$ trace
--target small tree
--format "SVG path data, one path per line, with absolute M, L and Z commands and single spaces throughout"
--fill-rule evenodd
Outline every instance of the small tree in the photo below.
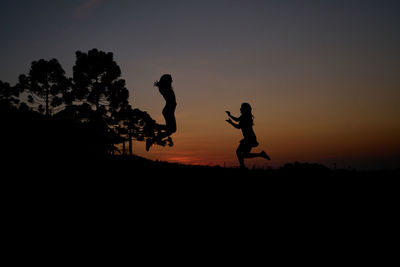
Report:
M 12 106 L 16 106 L 18 105 L 20 101 L 19 100 L 20 91 L 19 87 L 15 86 L 10 86 L 10 84 L 6 82 L 2 82 L 0 79 L 0 101 L 2 105 Z
M 154 138 L 155 134 L 156 136 L 160 130 L 155 120 L 152 119 L 150 115 L 146 112 L 136 108 L 132 109 L 130 105 L 125 109 L 118 114 L 119 115 L 118 119 L 120 123 L 118 128 L 120 135 L 125 137 L 129 144 L 129 155 L 132 155 L 133 151 L 133 140 L 144 141 L 148 138 Z M 163 146 L 168 145 L 172 146 L 172 141 L 168 140 L 158 140 L 156 144 Z

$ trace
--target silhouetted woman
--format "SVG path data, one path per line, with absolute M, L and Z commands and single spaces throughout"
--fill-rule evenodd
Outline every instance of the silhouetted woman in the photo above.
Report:
M 230 118 L 226 121 L 236 128 L 241 129 L 244 137 L 240 142 L 240 144 L 237 149 L 236 152 L 241 168 L 245 168 L 244 162 L 244 158 L 249 158 L 262 157 L 270 160 L 270 157 L 263 151 L 259 153 L 249 153 L 253 147 L 257 147 L 259 143 L 257 141 L 256 136 L 253 130 L 253 119 L 252 110 L 250 104 L 246 103 L 242 103 L 240 110 L 241 116 L 237 118 L 237 117 L 232 116 L 230 112 L 226 110 L 226 112 Z M 238 124 L 232 121 L 240 122 Z
M 177 105 L 175 95 L 172 86 L 172 78 L 170 74 L 165 74 L 161 76 L 160 80 L 155 82 L 154 86 L 158 87 L 159 91 L 164 98 L 166 102 L 166 104 L 162 111 L 162 113 L 165 119 L 165 125 L 158 125 L 162 132 L 158 134 L 155 138 L 146 140 L 146 150 L 148 151 L 154 142 L 160 141 L 166 137 L 169 137 L 169 142 L 172 143 L 170 136 L 171 134 L 176 132 L 176 122 L 174 113 Z

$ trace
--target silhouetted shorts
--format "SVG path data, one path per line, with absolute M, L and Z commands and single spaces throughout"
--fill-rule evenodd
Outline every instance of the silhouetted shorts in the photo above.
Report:
M 256 147 L 260 144 L 255 140 L 250 140 L 242 139 L 240 142 L 240 144 L 237 150 L 241 151 L 245 153 L 249 153 L 253 147 Z

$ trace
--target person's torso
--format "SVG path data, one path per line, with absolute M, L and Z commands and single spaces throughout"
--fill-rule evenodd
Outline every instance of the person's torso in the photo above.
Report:
M 171 89 L 159 89 L 159 90 L 161 94 L 164 98 L 166 102 L 166 107 L 175 107 L 177 105 L 175 95 L 173 90 Z
M 239 123 L 239 125 L 242 131 L 244 138 L 248 140 L 256 141 L 256 136 L 253 130 L 252 122 L 251 120 L 247 120 L 241 119 Z

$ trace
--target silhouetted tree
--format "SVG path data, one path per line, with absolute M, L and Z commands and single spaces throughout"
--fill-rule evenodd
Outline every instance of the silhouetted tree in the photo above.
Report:
M 120 124 L 118 128 L 120 135 L 124 137 L 128 141 L 129 145 L 129 155 L 133 155 L 133 147 L 132 140 L 135 139 L 140 140 L 144 140 L 143 132 L 143 128 L 146 123 L 146 118 L 151 116 L 146 117 L 147 113 L 142 112 L 138 109 L 132 109 L 130 105 L 129 107 L 125 109 L 119 114 L 119 118 Z M 125 151 L 125 141 L 123 144 Z
M 1 129 L 0 134 L 0 151 L 2 159 L 7 158 L 13 158 L 22 154 L 27 143 L 26 140 L 32 138 L 32 133 L 31 129 L 28 125 L 34 120 L 35 115 L 39 115 L 39 114 L 30 110 L 25 103 L 21 102 L 19 98 L 21 90 L 19 86 L 10 86 L 9 83 L 0 81 L 0 125 Z
M 40 60 L 31 62 L 31 67 L 28 76 L 24 75 L 19 75 L 19 82 L 17 86 L 28 93 L 28 102 L 34 105 L 40 113 L 44 113 L 48 116 L 53 113 L 53 109 L 62 105 L 66 96 L 70 93 L 70 80 L 65 76 L 65 72 L 57 59 L 52 59 L 48 61 L 41 59 Z
M 155 120 L 152 119 L 150 115 L 146 112 L 136 108 L 132 109 L 130 105 L 128 107 L 120 112 L 118 119 L 120 123 L 118 129 L 120 134 L 129 144 L 129 155 L 133 155 L 133 147 L 132 140 L 144 141 L 148 138 L 152 138 L 156 135 L 162 130 L 158 128 L 158 125 Z M 157 140 L 156 144 L 163 146 L 167 145 L 168 141 L 166 140 Z
M 82 105 L 75 108 L 68 108 L 70 114 L 83 120 L 90 121 L 97 121 L 97 123 L 104 123 L 108 126 L 107 130 L 104 134 L 109 143 L 109 147 L 111 152 L 115 150 L 115 144 L 129 142 L 129 154 L 132 155 L 132 139 L 143 141 L 147 138 L 154 137 L 160 130 L 153 119 L 145 112 L 136 109 L 132 109 L 128 102 L 129 92 L 125 86 L 125 80 L 121 79 L 121 70 L 113 58 L 113 54 L 100 51 L 95 48 L 85 53 L 78 51 L 76 53 L 76 62 L 73 68 L 73 94 L 75 101 Z M 157 144 L 161 145 L 165 145 L 167 141 L 160 140 Z
M 74 81 L 73 91 L 75 99 L 87 104 L 99 115 L 110 118 L 117 112 L 128 105 L 128 101 L 129 93 L 125 86 L 125 80 L 120 78 L 121 74 L 120 68 L 114 60 L 112 53 L 107 53 L 93 49 L 85 53 L 78 51 L 76 53 L 76 62 L 73 68 L 73 83 Z
M 109 143 L 110 151 L 114 150 L 113 144 L 122 143 L 118 129 L 120 115 L 117 114 L 128 107 L 128 102 L 129 92 L 125 86 L 125 81 L 121 77 L 121 70 L 113 58 L 113 54 L 100 51 L 96 49 L 92 49 L 87 53 L 76 51 L 76 61 L 73 67 L 73 87 L 72 94 L 73 102 L 77 107 L 68 109 L 83 121 L 89 121 L 105 125 L 107 130 L 103 134 Z
M 15 86 L 10 86 L 10 84 L 6 82 L 4 82 L 0 80 L 0 101 L 2 106 L 14 106 L 14 107 L 18 105 L 20 101 L 18 99 L 20 92 L 19 88 Z

